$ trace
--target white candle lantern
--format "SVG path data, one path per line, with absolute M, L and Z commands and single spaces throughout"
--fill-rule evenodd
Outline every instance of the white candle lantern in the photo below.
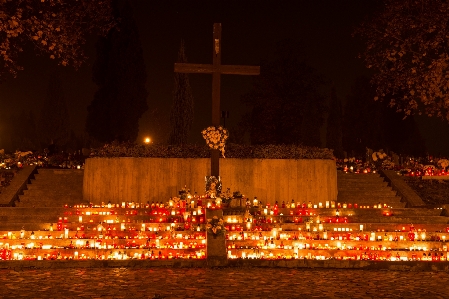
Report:
M 254 197 L 253 201 L 253 205 L 254 207 L 258 207 L 259 203 L 257 197 Z

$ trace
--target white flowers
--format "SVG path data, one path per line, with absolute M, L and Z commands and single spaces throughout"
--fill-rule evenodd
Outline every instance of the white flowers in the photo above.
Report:
M 213 149 L 217 149 L 221 152 L 223 157 L 226 157 L 224 156 L 225 148 L 225 144 L 226 140 L 229 136 L 228 130 L 227 130 L 221 126 L 217 128 L 213 126 L 210 126 L 202 131 L 202 135 L 204 139 L 205 139 L 208 146 Z
M 438 163 L 440 166 L 440 167 L 444 169 L 449 166 L 449 160 L 445 159 L 440 159 L 438 162 Z
M 377 152 L 374 152 L 372 155 L 372 157 L 373 161 L 377 161 L 378 159 L 382 160 L 387 157 L 387 154 L 385 153 L 381 150 Z
M 206 229 L 215 235 L 226 232 L 225 231 L 224 222 L 222 218 L 219 219 L 217 216 L 213 216 L 213 218 L 211 219 L 207 219 Z

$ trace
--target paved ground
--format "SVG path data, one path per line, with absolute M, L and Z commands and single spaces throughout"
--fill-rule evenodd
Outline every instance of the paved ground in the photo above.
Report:
M 97 268 L 93 269 L 48 269 L 0 270 L 0 298 L 167 298 L 299 298 L 303 299 L 316 298 L 449 298 L 449 274 L 444 272 L 408 272 L 322 269 L 316 270 L 312 269 L 238 268 L 206 269 L 202 268 L 174 269 L 165 268 L 143 269 L 115 268 Z

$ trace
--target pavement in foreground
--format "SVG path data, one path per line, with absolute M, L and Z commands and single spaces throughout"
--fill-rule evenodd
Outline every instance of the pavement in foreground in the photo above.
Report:
M 449 272 L 410 272 L 327 269 L 286 269 L 264 268 L 222 268 L 212 269 L 196 268 L 180 269 L 158 268 L 149 269 L 105 268 L 81 269 L 42 269 L 0 270 L 0 298 L 156 298 L 160 299 L 177 298 L 306 298 L 449 298 Z

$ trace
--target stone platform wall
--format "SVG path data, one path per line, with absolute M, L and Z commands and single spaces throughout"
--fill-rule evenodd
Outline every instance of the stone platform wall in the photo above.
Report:
M 84 174 L 83 191 L 84 200 L 96 203 L 106 202 L 118 203 L 123 201 L 128 202 L 166 201 L 177 194 L 180 189 L 186 185 L 192 192 L 197 191 L 200 195 L 204 193 L 205 185 L 204 181 L 205 175 L 210 174 L 210 159 L 146 158 L 91 158 L 86 161 Z M 220 159 L 220 173 L 224 189 L 229 188 L 233 191 L 238 190 L 250 198 L 257 196 L 259 200 L 270 203 L 295 200 L 315 203 L 336 200 L 337 196 L 337 179 L 336 166 L 334 160 L 300 160 L 260 159 Z

